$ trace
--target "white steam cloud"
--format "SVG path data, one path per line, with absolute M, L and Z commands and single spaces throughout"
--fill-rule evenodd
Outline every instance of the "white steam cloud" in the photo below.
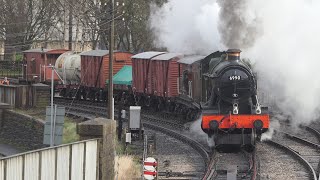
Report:
M 218 15 L 219 7 L 215 1 L 209 0 L 171 0 L 160 8 L 155 6 L 152 7 L 151 22 L 151 28 L 153 29 L 157 39 L 155 43 L 160 47 L 166 47 L 170 52 L 193 53 L 208 53 L 224 47 L 219 43 L 220 39 L 218 31 Z
M 283 113 L 290 116 L 295 123 L 308 123 L 319 118 L 320 100 L 320 79 L 319 75 L 320 63 L 320 57 L 317 51 L 320 47 L 320 23 L 318 23 L 320 15 L 320 1 L 316 0 L 240 0 L 230 0 L 226 1 L 218 0 L 170 0 L 163 7 L 153 7 L 153 12 L 150 23 L 157 37 L 157 41 L 155 42 L 158 46 L 165 47 L 170 51 L 192 54 L 197 53 L 208 53 L 218 50 L 224 50 L 227 48 L 239 48 L 243 50 L 242 57 L 246 57 L 255 62 L 255 67 L 258 72 L 260 89 L 271 96 L 274 96 L 277 105 Z
M 320 100 L 320 80 L 319 75 L 320 61 L 317 51 L 320 46 L 320 23 L 317 23 L 317 20 L 320 16 L 320 1 L 312 0 L 284 0 L 280 1 L 272 0 L 264 1 L 261 0 L 252 2 L 252 8 L 256 9 L 263 24 L 263 36 L 257 40 L 253 47 L 247 50 L 246 56 L 256 61 L 256 68 L 260 77 L 260 85 L 263 90 L 271 95 L 276 96 L 277 105 L 284 114 L 290 115 L 294 123 L 298 124 L 310 122 L 317 119 L 319 114 Z

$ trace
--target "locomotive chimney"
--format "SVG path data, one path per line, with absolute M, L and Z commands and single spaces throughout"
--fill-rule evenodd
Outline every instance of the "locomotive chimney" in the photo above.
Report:
M 226 56 L 226 60 L 232 61 L 235 60 L 240 60 L 240 56 L 241 50 L 239 49 L 228 49 L 226 52 L 227 58 Z

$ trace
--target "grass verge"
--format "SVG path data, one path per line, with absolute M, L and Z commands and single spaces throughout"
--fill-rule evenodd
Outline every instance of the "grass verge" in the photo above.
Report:
M 115 179 L 120 180 L 138 179 L 141 175 L 140 170 L 141 172 L 141 166 L 137 165 L 134 161 L 134 160 L 133 156 L 123 155 L 119 155 L 121 156 L 116 156 L 115 161 Z

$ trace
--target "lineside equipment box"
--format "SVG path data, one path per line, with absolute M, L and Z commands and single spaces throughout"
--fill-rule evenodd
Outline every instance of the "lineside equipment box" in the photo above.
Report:
M 140 127 L 141 119 L 141 107 L 139 106 L 130 106 L 129 125 L 129 129 L 132 130 L 139 130 L 141 126 Z

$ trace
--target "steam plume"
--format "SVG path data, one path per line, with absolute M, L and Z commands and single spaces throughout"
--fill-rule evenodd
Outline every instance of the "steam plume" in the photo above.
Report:
M 224 50 L 227 48 L 239 48 L 243 50 L 242 57 L 246 57 L 255 63 L 255 68 L 258 73 L 259 80 L 258 85 L 263 92 L 268 95 L 274 97 L 274 103 L 285 114 L 290 116 L 294 123 L 298 124 L 311 122 L 319 117 L 320 97 L 320 82 L 319 73 L 320 63 L 318 49 L 320 46 L 320 23 L 317 23 L 320 16 L 320 1 L 312 0 L 267 0 L 171 0 L 162 7 L 158 8 L 154 7 L 151 22 L 151 26 L 155 31 L 157 38 L 156 44 L 163 47 L 167 47 L 169 51 L 177 51 L 185 53 L 203 53 L 207 54 L 217 50 Z
M 251 2 L 250 6 L 256 9 L 259 14 L 264 32 L 262 37 L 258 39 L 252 48 L 248 49 L 246 56 L 256 61 L 256 68 L 259 74 L 259 83 L 262 90 L 270 95 L 275 96 L 275 100 L 277 105 L 283 113 L 290 116 L 292 121 L 296 124 L 309 123 L 315 120 L 319 117 L 320 97 L 320 88 L 319 69 L 320 65 L 319 56 L 317 52 L 320 45 L 320 24 L 316 23 L 320 13 L 319 9 L 320 5 L 320 1 L 304 0 L 287 0 L 279 1 L 273 0 L 263 1 L 259 1 Z
M 248 7 L 248 0 L 217 0 L 217 2 L 220 7 L 219 22 L 219 26 L 218 26 L 221 37 L 221 40 L 224 45 L 229 48 L 242 48 L 242 49 L 250 47 L 254 44 L 255 40 L 262 33 L 259 30 L 260 26 L 260 22 L 256 15 L 255 11 L 254 11 Z
M 224 47 L 220 43 L 220 38 L 218 30 L 218 15 L 219 7 L 215 1 L 209 0 L 170 0 L 160 8 L 155 5 L 151 7 L 152 11 L 150 24 L 157 38 L 155 44 L 160 47 L 165 47 L 172 52 L 179 52 L 188 54 L 199 53 L 206 54 Z

